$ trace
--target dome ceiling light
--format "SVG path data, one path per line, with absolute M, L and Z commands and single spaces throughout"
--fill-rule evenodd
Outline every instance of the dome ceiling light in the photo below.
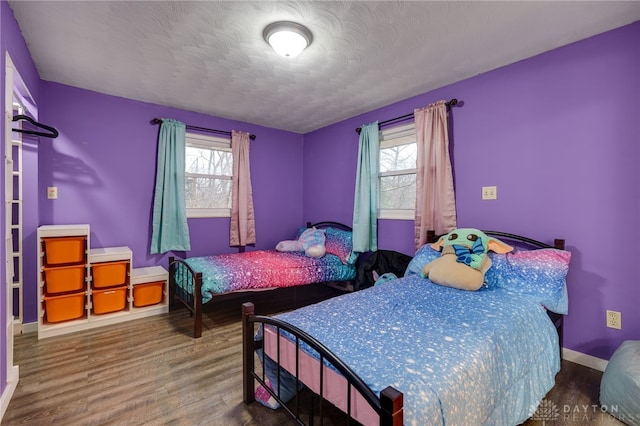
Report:
M 307 47 L 312 43 L 313 36 L 310 30 L 301 24 L 285 21 L 280 21 L 269 24 L 263 31 L 263 36 L 266 42 L 280 55 L 290 58 L 297 56 Z

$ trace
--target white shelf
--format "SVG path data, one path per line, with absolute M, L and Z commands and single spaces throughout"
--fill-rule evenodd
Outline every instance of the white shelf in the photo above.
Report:
M 168 281 L 168 273 L 164 267 L 160 266 L 154 266 L 148 267 L 134 268 L 131 273 L 131 285 L 153 282 L 158 281 Z
M 38 238 L 50 237 L 73 236 L 81 236 L 86 235 L 88 239 L 89 233 L 89 224 L 79 224 L 75 225 L 43 225 L 38 228 Z
M 89 249 L 89 263 L 96 263 L 127 260 L 132 261 L 132 252 L 130 248 L 125 246 L 120 247 L 94 248 Z
M 130 280 L 132 289 L 131 294 L 132 310 L 134 314 L 147 316 L 146 314 L 150 312 L 155 312 L 164 313 L 168 312 L 168 271 L 161 266 L 151 266 L 151 267 L 132 268 Z M 134 286 L 138 285 L 163 281 L 161 302 L 157 304 L 137 307 L 133 303 Z
M 132 269 L 133 259 L 133 254 L 130 248 L 125 246 L 100 248 L 90 248 L 87 252 L 85 267 L 87 271 L 84 290 L 85 294 L 85 302 L 84 315 L 79 318 L 52 323 L 46 322 L 45 283 L 45 278 L 41 272 L 43 267 L 44 258 L 42 238 L 55 237 L 82 236 L 86 237 L 86 247 L 90 247 L 89 241 L 90 229 L 87 223 L 77 225 L 45 225 L 38 228 L 38 268 L 39 274 L 38 297 L 39 308 L 38 339 L 106 326 L 168 312 L 168 272 L 161 266 L 155 266 Z M 91 265 L 95 264 L 119 261 L 128 261 L 126 283 L 125 308 L 119 311 L 101 314 L 93 314 L 93 290 L 91 286 Z M 133 303 L 133 286 L 139 284 L 164 281 L 161 303 L 142 307 L 135 307 Z

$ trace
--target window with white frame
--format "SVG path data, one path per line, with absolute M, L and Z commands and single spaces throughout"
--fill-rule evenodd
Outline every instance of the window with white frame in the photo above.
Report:
M 186 133 L 185 162 L 185 192 L 187 217 L 192 218 L 215 217 L 230 217 L 233 168 L 233 159 L 230 139 L 226 138 L 190 133 Z
M 417 146 L 416 141 L 415 122 L 382 130 L 380 132 L 379 200 L 378 217 L 382 219 L 414 219 L 416 195 Z

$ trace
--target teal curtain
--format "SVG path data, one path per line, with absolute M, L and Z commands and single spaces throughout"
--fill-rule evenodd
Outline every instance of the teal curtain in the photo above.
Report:
M 163 119 L 159 133 L 156 179 L 153 212 L 153 223 L 151 247 L 150 254 L 164 253 L 171 251 L 190 251 L 189 233 L 186 215 L 185 188 L 185 143 L 186 127 L 184 123 L 171 119 Z
M 377 251 L 377 223 L 379 156 L 379 128 L 378 121 L 362 126 L 359 139 L 359 148 L 355 191 L 353 225 L 353 252 Z

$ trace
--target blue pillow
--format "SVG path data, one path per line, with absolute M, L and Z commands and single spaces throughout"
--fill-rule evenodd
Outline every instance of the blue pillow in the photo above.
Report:
M 559 314 L 568 314 L 568 301 L 566 281 L 571 255 L 568 251 L 549 248 L 526 251 L 519 251 L 503 254 L 489 252 L 489 257 L 492 261 L 492 265 L 485 275 L 485 282 L 489 288 L 502 288 L 517 293 L 531 296 L 548 309 Z
M 441 252 L 432 248 L 430 244 L 426 244 L 419 248 L 415 255 L 410 262 L 405 272 L 404 276 L 415 275 L 422 275 L 422 270 L 425 265 L 438 258 L 441 256 Z
M 326 240 L 325 242 L 326 252 L 338 256 L 344 264 L 352 264 L 357 260 L 358 255 L 352 251 L 353 247 L 352 242 L 352 232 L 350 231 L 333 228 L 330 227 L 326 229 Z
M 485 282 L 488 288 L 503 288 L 509 291 L 532 296 L 540 303 L 548 309 L 559 314 L 568 314 L 568 298 L 566 284 L 566 279 L 571 253 L 567 251 L 555 249 L 539 249 L 527 251 L 517 251 L 505 254 L 490 252 L 487 254 L 493 263 L 485 275 Z M 422 270 L 425 265 L 441 256 L 441 252 L 432 248 L 430 244 L 424 244 L 416 253 L 406 269 L 405 276 L 422 274 Z

